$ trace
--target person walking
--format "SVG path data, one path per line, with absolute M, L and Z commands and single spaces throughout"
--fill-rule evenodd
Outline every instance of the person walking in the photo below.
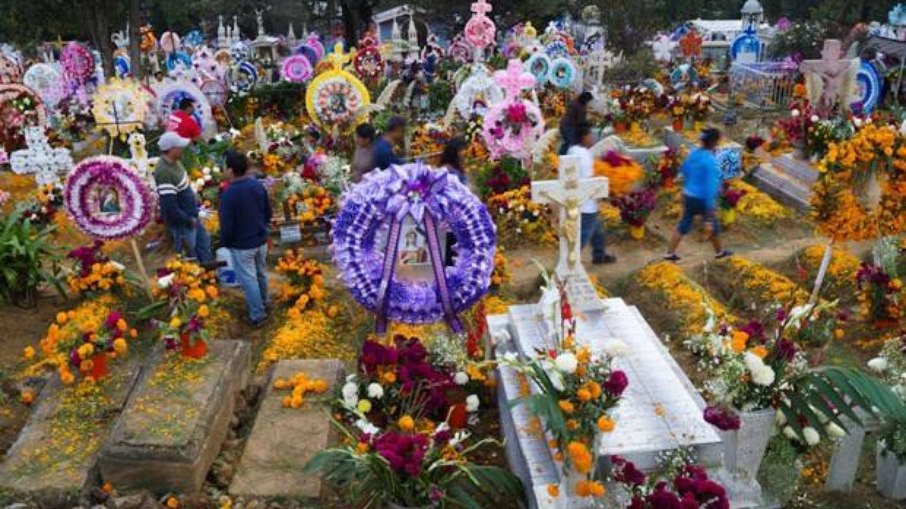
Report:
M 597 199 L 591 199 L 580 205 L 581 219 L 581 230 L 580 245 L 583 250 L 590 242 L 592 247 L 592 264 L 607 264 L 616 262 L 616 257 L 606 252 L 606 233 L 599 219 L 599 204 Z M 576 131 L 577 143 L 568 149 L 567 155 L 579 157 L 579 179 L 587 179 L 594 177 L 594 158 L 590 150 L 595 141 L 591 126 L 586 123 L 578 124 Z
M 585 91 L 573 100 L 569 106 L 566 115 L 561 119 L 560 128 L 560 132 L 562 143 L 560 151 L 560 155 L 565 155 L 569 149 L 573 146 L 582 144 L 578 131 L 579 126 L 587 123 L 587 114 L 588 104 L 593 100 L 593 96 L 591 92 Z
M 248 161 L 245 155 L 230 150 L 225 157 L 226 174 L 231 183 L 221 198 L 220 211 L 220 225 L 221 243 L 229 252 L 238 281 L 245 295 L 251 324 L 256 327 L 261 326 L 267 318 L 268 298 L 268 280 L 266 270 L 267 241 L 272 213 L 269 197 L 265 188 L 254 176 L 249 174 Z
M 403 163 L 402 159 L 395 153 L 394 147 L 398 145 L 403 141 L 405 132 L 406 122 L 404 118 L 398 116 L 394 116 L 389 119 L 386 131 L 383 134 L 374 144 L 373 154 L 375 167 L 384 170 L 388 169 L 391 165 L 399 165 Z
M 182 154 L 191 141 L 173 132 L 166 132 L 158 141 L 160 157 L 154 172 L 155 187 L 159 200 L 160 211 L 166 226 L 171 235 L 175 250 L 203 264 L 213 261 L 210 237 L 199 219 L 199 202 L 189 183 L 187 172 L 181 162 Z
M 184 138 L 194 141 L 200 139 L 202 135 L 202 131 L 198 123 L 193 116 L 195 112 L 195 101 L 189 97 L 184 97 L 179 104 L 179 109 L 173 112 L 168 119 L 166 131 L 175 133 Z
M 354 138 L 356 148 L 351 167 L 350 183 L 358 183 L 363 179 L 364 175 L 375 169 L 374 154 L 374 149 L 376 133 L 374 128 L 371 124 L 363 123 L 356 127 Z
M 684 236 L 690 232 L 695 218 L 699 216 L 703 217 L 717 260 L 734 254 L 723 248 L 719 236 L 720 225 L 715 213 L 715 209 L 721 185 L 720 169 L 716 157 L 716 150 L 722 134 L 718 129 L 710 128 L 703 131 L 700 137 L 701 147 L 692 151 L 682 165 L 680 171 L 683 182 L 683 213 L 677 228 L 670 241 L 664 260 L 676 262 L 682 259 L 675 253 Z

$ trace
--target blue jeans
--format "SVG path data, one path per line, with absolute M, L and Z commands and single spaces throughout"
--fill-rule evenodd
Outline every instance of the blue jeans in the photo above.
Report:
M 211 240 L 209 235 L 205 228 L 199 223 L 197 218 L 195 227 L 188 227 L 172 228 L 171 232 L 174 244 L 174 249 L 187 257 L 197 259 L 199 263 L 204 264 L 211 263 L 214 259 L 211 244 Z
M 245 250 L 229 249 L 237 279 L 245 295 L 249 313 L 249 317 L 252 322 L 258 322 L 265 318 L 268 298 L 268 283 L 266 267 L 267 244 L 256 248 Z
M 605 245 L 606 237 L 605 231 L 600 221 L 597 213 L 581 213 L 581 235 L 580 240 L 581 248 L 584 248 L 590 241 L 592 246 L 592 253 L 593 261 L 602 262 L 606 255 Z
M 714 211 L 708 208 L 704 199 L 697 198 L 689 196 L 684 196 L 683 209 L 683 214 L 677 228 L 679 234 L 684 235 L 688 234 L 692 228 L 695 216 L 702 216 L 704 220 L 712 223 L 714 235 L 719 233 L 720 225 L 715 216 Z

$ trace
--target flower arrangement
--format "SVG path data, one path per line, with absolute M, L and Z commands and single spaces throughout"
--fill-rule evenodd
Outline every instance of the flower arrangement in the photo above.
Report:
M 98 299 L 88 300 L 73 310 L 58 313 L 54 323 L 50 325 L 45 336 L 40 343 L 41 352 L 49 363 L 56 366 L 61 381 L 67 385 L 74 383 L 76 378 L 73 372 L 80 373 L 85 379 L 100 380 L 108 375 L 107 361 L 125 355 L 128 350 L 128 339 L 135 339 L 138 334 L 136 330 L 130 328 L 123 313 L 114 309 L 114 301 L 107 296 Z
M 506 90 L 507 96 L 503 102 L 492 103 L 483 123 L 483 136 L 492 157 L 496 159 L 506 155 L 521 157 L 529 155 L 533 144 L 543 135 L 544 118 L 537 104 L 521 98 L 521 90 L 534 86 L 536 80 L 532 74 L 525 71 L 521 60 L 515 59 L 509 61 L 506 71 L 497 71 L 494 76 L 495 81 Z
M 906 401 L 906 338 L 899 336 L 887 340 L 878 356 L 868 362 L 868 367 L 881 376 L 892 390 L 901 400 Z M 882 429 L 880 438 L 884 443 L 884 448 L 887 453 L 896 455 L 900 463 L 906 462 L 906 420 L 889 420 Z
M 856 275 L 858 294 L 857 298 L 860 304 L 860 310 L 863 317 L 876 325 L 895 324 L 902 318 L 903 282 L 899 278 L 891 276 L 881 267 L 868 263 L 862 263 Z
M 731 182 L 724 181 L 722 185 L 721 192 L 718 198 L 720 208 L 725 211 L 730 210 L 735 210 L 741 199 L 745 196 L 746 192 L 745 190 L 734 187 Z
M 327 223 L 332 216 L 336 214 L 337 208 L 334 199 L 326 188 L 302 181 L 298 184 L 291 184 L 285 188 L 281 194 L 284 210 L 284 214 L 289 219 L 298 221 L 302 224 L 312 226 Z
M 52 223 L 53 219 L 57 212 L 64 204 L 62 187 L 51 184 L 47 184 L 40 187 L 36 192 L 34 201 L 29 204 L 23 211 L 22 218 L 29 221 L 33 224 L 39 226 L 48 225 Z
M 531 180 L 528 173 L 523 167 L 521 162 L 517 159 L 509 157 L 504 157 L 500 161 L 482 165 L 480 171 L 475 179 L 479 194 L 485 201 L 492 195 L 502 193 L 529 185 Z
M 689 103 L 689 109 L 690 115 L 695 122 L 700 123 L 706 121 L 711 110 L 711 99 L 705 94 L 701 93 L 697 93 L 690 98 Z
M 305 258 L 303 250 L 300 248 L 294 251 L 289 250 L 278 260 L 276 268 L 277 273 L 283 275 L 284 279 L 281 285 L 278 299 L 282 302 L 291 303 L 293 309 L 298 313 L 323 300 L 326 294 L 323 275 L 325 266 L 312 259 Z
M 73 250 L 68 253 L 68 257 L 74 260 L 76 265 L 76 272 L 68 280 L 68 287 L 73 293 L 87 295 L 115 292 L 126 288 L 125 267 L 121 264 L 111 260 L 104 255 L 101 250 L 103 243 L 96 240 L 91 246 L 84 246 Z
M 433 123 L 429 123 L 417 127 L 413 133 L 410 144 L 410 151 L 414 159 L 420 158 L 425 159 L 435 158 L 442 153 L 444 145 L 450 137 L 449 133 L 441 126 Z
M 491 286 L 492 290 L 500 291 L 501 287 L 509 283 L 512 279 L 512 274 L 510 270 L 510 264 L 508 259 L 502 251 L 499 248 L 494 257 L 494 269 L 491 275 Z
M 544 239 L 553 234 L 549 222 L 545 220 L 550 210 L 547 206 L 531 201 L 531 190 L 527 185 L 517 189 L 491 195 L 488 200 L 488 207 L 496 225 L 500 245 L 507 248 L 516 247 L 526 242 L 544 242 Z
M 668 148 L 657 162 L 654 171 L 646 178 L 648 186 L 654 189 L 672 189 L 675 184 L 683 158 L 681 151 L 673 148 Z
M 637 124 L 647 119 L 657 108 L 657 98 L 653 91 L 644 86 L 632 87 L 628 86 L 621 89 L 617 89 L 612 92 L 611 120 L 614 124 L 616 132 L 621 132 L 621 129 L 617 127 L 617 124 L 623 123 L 623 130 L 626 126 L 625 123 L 633 124 Z
M 597 176 L 603 176 L 608 178 L 610 195 L 613 197 L 620 197 L 628 193 L 643 179 L 644 173 L 644 168 L 633 159 L 625 156 L 615 151 L 611 150 L 602 156 L 602 158 L 594 162 L 594 174 Z
M 654 192 L 648 189 L 644 189 L 639 191 L 635 191 L 623 196 L 617 197 L 611 201 L 620 211 L 620 216 L 622 221 L 631 227 L 643 227 L 656 206 L 656 197 Z
M 167 350 L 179 351 L 182 356 L 188 358 L 200 358 L 206 355 L 210 332 L 207 322 L 213 310 L 220 306 L 219 291 L 216 285 L 216 275 L 191 262 L 179 260 L 174 260 L 158 271 L 158 284 L 154 291 L 155 296 L 158 300 L 156 307 L 163 307 L 167 312 L 166 319 L 157 323 L 160 336 Z
M 660 509 L 671 508 L 694 509 L 730 509 L 730 503 L 725 488 L 710 478 L 704 468 L 690 464 L 684 465 L 669 479 L 662 479 L 655 476 L 647 477 L 631 462 L 619 456 L 611 456 L 611 462 L 614 468 L 611 477 L 626 490 L 631 498 L 625 509 Z

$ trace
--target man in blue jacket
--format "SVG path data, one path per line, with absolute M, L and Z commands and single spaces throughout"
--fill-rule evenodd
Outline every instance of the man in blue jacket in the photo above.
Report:
M 406 121 L 402 117 L 394 116 L 389 119 L 386 130 L 381 137 L 376 140 L 373 147 L 373 162 L 375 167 L 381 170 L 386 170 L 392 165 L 400 165 L 403 161 L 397 155 L 394 150 L 394 146 L 399 144 L 403 141 L 405 133 Z
M 731 255 L 731 251 L 723 249 L 719 237 L 719 224 L 715 212 L 717 200 L 721 185 L 720 171 L 715 154 L 721 135 L 718 129 L 705 129 L 701 135 L 701 147 L 692 151 L 680 169 L 683 181 L 683 214 L 676 231 L 671 239 L 664 259 L 675 262 L 680 260 L 676 250 L 684 236 L 690 232 L 696 216 L 702 216 L 706 222 L 706 228 L 710 230 L 710 238 L 718 260 Z
M 198 200 L 189 183 L 186 170 L 181 162 L 183 151 L 191 140 L 184 138 L 173 132 L 166 132 L 159 140 L 160 157 L 154 172 L 154 178 L 162 217 L 173 239 L 175 249 L 189 258 L 193 258 L 203 264 L 213 261 L 210 238 L 199 218 Z
M 245 295 L 249 312 L 249 318 L 253 326 L 260 327 L 267 318 L 268 296 L 268 280 L 266 270 L 267 240 L 272 211 L 267 191 L 261 183 L 252 175 L 248 175 L 248 161 L 245 155 L 232 151 L 226 152 L 225 163 L 227 175 L 230 179 L 230 185 L 221 197 L 220 211 L 221 245 L 229 250 L 238 281 Z

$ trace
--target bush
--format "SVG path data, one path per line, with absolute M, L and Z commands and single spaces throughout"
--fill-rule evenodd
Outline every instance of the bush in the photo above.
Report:
M 606 70 L 604 74 L 607 81 L 620 82 L 630 82 L 635 81 L 640 82 L 645 79 L 656 75 L 660 72 L 661 68 L 660 64 L 656 61 L 650 49 L 643 48 L 629 56 L 624 58 L 621 62 L 612 68 Z
M 23 307 L 32 307 L 35 303 L 38 288 L 45 283 L 55 287 L 61 295 L 65 295 L 60 278 L 60 264 L 62 257 L 57 251 L 50 236 L 55 227 L 51 226 L 39 228 L 27 220 L 22 220 L 20 213 L 6 215 L 0 224 L 0 296 L 4 301 Z

